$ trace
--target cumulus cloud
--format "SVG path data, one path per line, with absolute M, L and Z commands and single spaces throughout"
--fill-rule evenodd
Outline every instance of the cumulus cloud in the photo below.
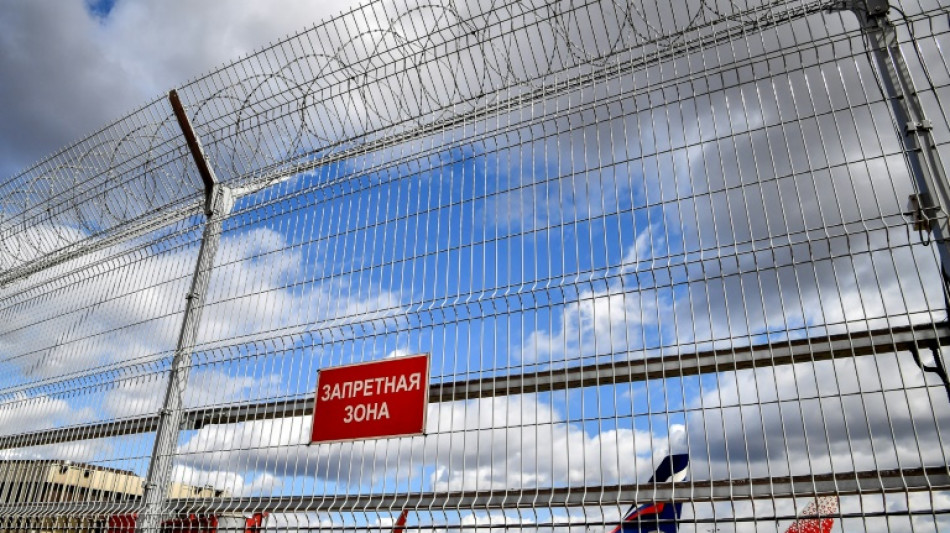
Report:
M 25 375 L 37 378 L 66 375 L 79 370 L 122 361 L 127 362 L 172 351 L 177 340 L 187 292 L 197 250 L 194 240 L 182 246 L 141 258 L 133 245 L 123 245 L 116 258 L 108 258 L 105 252 L 83 256 L 66 268 L 93 268 L 97 273 L 82 282 L 82 290 L 62 290 L 55 297 L 37 300 L 13 286 L 4 291 L 14 302 L 4 310 L 8 317 L 8 328 L 0 337 L 1 353 Z M 312 281 L 302 289 L 293 287 L 305 263 L 301 251 L 289 246 L 285 236 L 264 226 L 223 236 L 204 307 L 197 342 L 207 347 L 240 341 L 249 342 L 268 332 L 334 319 L 341 321 L 368 314 L 383 315 L 397 311 L 401 300 L 397 292 L 383 289 L 369 294 L 352 293 L 346 280 Z M 107 259 L 108 269 L 97 263 Z
M 18 285 L 4 290 L 13 303 L 4 310 L 9 319 L 2 340 L 3 354 L 25 376 L 36 378 L 67 375 L 78 370 L 165 353 L 174 349 L 178 334 L 192 267 L 197 251 L 196 242 L 139 260 L 134 244 L 121 246 L 127 250 L 113 259 L 104 252 L 83 256 L 68 267 L 89 268 L 104 260 L 111 268 L 102 269 L 82 283 L 82 290 L 61 290 L 56 297 L 37 300 L 20 292 Z M 255 261 L 260 248 L 250 248 L 247 242 L 268 242 L 276 237 L 269 230 L 261 229 L 225 239 L 221 247 L 224 257 L 233 257 L 233 262 L 221 268 L 222 276 L 215 275 L 209 290 L 212 299 L 231 281 L 230 276 L 253 280 L 255 288 L 272 290 L 250 293 L 258 298 L 261 304 L 292 308 L 298 304 L 286 302 L 291 296 L 285 291 L 273 290 L 287 266 L 275 254 L 271 262 Z M 207 342 L 223 322 L 229 323 L 228 332 L 253 332 L 261 318 L 244 312 L 233 298 L 209 307 L 201 341 Z
M 810 335 L 860 331 L 886 324 L 894 326 L 938 320 L 944 315 L 940 285 L 922 281 L 939 279 L 939 267 L 927 248 L 898 247 L 889 251 L 884 240 L 899 241 L 903 235 L 876 235 L 867 245 L 872 251 L 851 252 L 840 243 L 810 255 L 810 263 L 784 264 L 773 258 L 767 265 L 744 264 L 737 260 L 702 261 L 694 265 L 694 274 L 667 286 L 648 267 L 637 267 L 638 262 L 653 260 L 648 242 L 655 237 L 655 227 L 649 225 L 639 233 L 635 245 L 626 251 L 631 281 L 578 291 L 577 297 L 532 316 L 523 339 L 511 349 L 520 361 L 531 364 L 580 359 L 593 356 L 637 357 L 642 350 L 681 346 L 685 350 L 712 345 L 731 346 Z M 648 273 L 637 279 L 634 275 Z
M 37 299 L 17 284 L 1 291 L 10 303 L 1 313 L 8 327 L 0 337 L 0 355 L 9 370 L 0 380 L 15 390 L 0 406 L 1 433 L 8 434 L 156 413 L 167 389 L 167 371 L 163 364 L 174 351 L 196 251 L 193 243 L 142 258 L 134 243 L 104 252 L 84 256 L 61 268 L 95 273 L 81 282 L 82 290 L 74 290 L 70 281 L 64 290 L 54 288 L 55 297 Z M 338 325 L 360 318 L 386 316 L 399 311 L 401 297 L 393 291 L 381 290 L 365 294 L 350 289 L 346 280 L 316 281 L 301 287 L 293 285 L 305 263 L 301 251 L 292 249 L 284 236 L 269 228 L 263 227 L 224 235 L 218 255 L 197 340 L 205 354 L 223 345 L 246 345 L 274 335 L 304 331 L 314 323 L 330 321 Z M 295 391 L 276 368 L 247 369 L 240 361 L 227 363 L 213 358 L 196 360 L 183 401 L 189 408 L 276 397 Z M 50 394 L 63 379 L 77 387 L 69 394 Z M 45 273 L 37 287 L 56 287 L 61 277 Z M 90 375 L 102 382 L 102 388 L 87 388 L 77 384 Z M 36 454 L 58 453 L 60 448 L 45 448 Z
M 179 449 L 182 482 L 200 479 L 236 487 L 267 481 L 274 494 L 299 492 L 314 481 L 332 491 L 472 490 L 480 491 L 559 486 L 595 486 L 646 481 L 659 459 L 671 452 L 690 454 L 692 480 L 744 478 L 874 470 L 944 464 L 949 450 L 942 446 L 919 446 L 924 442 L 939 442 L 939 429 L 950 422 L 950 409 L 940 388 L 926 388 L 928 381 L 906 354 L 873 356 L 702 376 L 699 394 L 687 393 L 685 408 L 633 417 L 643 423 L 649 417 L 649 429 L 602 427 L 567 418 L 566 406 L 546 395 L 528 395 L 430 405 L 426 437 L 308 446 L 310 419 L 298 418 L 207 427 L 192 433 Z M 668 409 L 662 400 L 678 386 L 665 379 L 647 384 L 660 409 Z M 727 506 L 716 510 L 701 502 L 695 508 L 696 518 L 727 517 L 744 511 Z M 517 519 L 473 513 L 464 523 L 516 526 Z M 617 509 L 584 509 L 587 523 L 616 520 Z M 605 387 L 598 391 L 602 409 L 619 409 L 619 404 L 607 405 L 618 394 Z M 775 511 L 779 516 L 793 516 L 796 505 L 790 504 Z M 631 399 L 643 411 L 643 396 Z
M 0 100 L 8 111 L 0 128 L 0 174 L 7 176 L 108 123 L 141 104 L 213 68 L 313 24 L 354 4 L 311 0 L 285 0 L 277 4 L 262 4 L 250 0 L 230 2 L 138 1 L 118 0 L 105 17 L 90 11 L 85 0 L 23 2 L 6 0 L 0 3 L 5 16 L 0 21 L 0 71 L 4 72 L 4 81 L 0 85 Z
M 566 303 L 550 319 L 550 327 L 533 330 L 518 349 L 518 358 L 522 361 L 531 364 L 583 358 L 587 356 L 622 353 L 648 347 L 655 347 L 671 341 L 672 327 L 659 327 L 661 316 L 668 316 L 672 306 L 671 295 L 655 291 L 633 292 L 616 292 L 584 290 L 575 301 Z
M 183 404 L 185 408 L 205 407 L 245 401 L 250 398 L 279 395 L 282 391 L 280 377 L 274 374 L 266 374 L 259 376 L 238 375 L 213 367 L 200 367 L 190 372 L 189 385 L 183 394 Z M 119 381 L 114 387 L 102 396 L 100 409 L 93 411 L 101 417 L 105 415 L 117 418 L 123 418 L 146 415 L 156 413 L 161 407 L 167 387 L 166 374 L 148 374 L 141 377 Z M 83 420 L 71 415 L 68 420 L 71 425 Z
M 194 432 L 178 450 L 181 464 L 206 473 L 226 471 L 264 474 L 288 480 L 283 484 L 288 489 L 314 477 L 342 488 L 416 486 L 426 490 L 482 490 L 557 486 L 629 483 L 649 476 L 655 462 L 669 452 L 669 437 L 633 428 L 612 428 L 590 433 L 581 424 L 566 419 L 562 409 L 535 394 L 429 405 L 426 436 L 385 440 L 308 446 L 311 420 L 303 417 L 206 427 Z M 669 427 L 670 435 L 679 435 L 685 428 L 677 426 Z
M 250 496 L 271 494 L 280 489 L 283 482 L 282 480 L 266 472 L 257 475 L 250 479 L 232 470 L 212 471 L 196 469 L 177 463 L 173 468 L 171 476 L 173 481 L 179 481 L 192 486 L 209 486 L 225 490 L 229 496 Z
M 0 434 L 14 434 L 44 429 L 53 425 L 61 425 L 67 423 L 84 422 L 94 420 L 96 411 L 92 406 L 78 406 L 69 401 L 68 397 L 58 397 L 46 395 L 38 396 L 30 396 L 20 390 L 12 394 L 0 407 Z
M 687 412 L 688 433 L 681 435 L 687 441 L 678 444 L 698 451 L 691 466 L 696 475 L 714 478 L 783 476 L 816 473 L 884 470 L 899 467 L 910 468 L 944 463 L 949 450 L 943 445 L 920 445 L 925 442 L 938 443 L 940 429 L 950 422 L 950 407 L 939 388 L 925 388 L 930 381 L 914 364 L 908 353 L 870 356 L 718 374 L 700 397 L 690 402 L 692 410 Z

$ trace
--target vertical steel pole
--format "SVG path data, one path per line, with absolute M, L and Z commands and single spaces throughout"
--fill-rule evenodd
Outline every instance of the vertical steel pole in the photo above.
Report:
M 887 0 L 856 0 L 850 7 L 860 21 L 863 33 L 873 55 L 885 97 L 890 102 L 910 169 L 920 194 L 917 202 L 919 215 L 926 227 L 932 231 L 932 244 L 937 248 L 941 272 L 941 279 L 946 311 L 950 316 L 950 243 L 946 238 L 950 230 L 947 219 L 950 212 L 950 185 L 934 141 L 931 124 L 926 118 L 898 41 L 896 28 L 888 17 L 890 6 Z M 934 366 L 924 365 L 920 360 L 917 350 L 913 350 L 915 359 L 922 370 L 935 373 L 939 376 L 950 396 L 950 384 L 941 350 L 935 346 L 932 350 L 934 361 Z
M 137 522 L 137 530 L 144 532 L 158 532 L 164 514 L 170 481 L 172 460 L 177 443 L 183 415 L 183 396 L 186 389 L 191 367 L 191 359 L 203 309 L 203 301 L 207 293 L 215 255 L 220 241 L 223 221 L 229 214 L 233 203 L 229 189 L 218 182 L 178 97 L 174 89 L 168 96 L 205 186 L 206 196 L 205 213 L 207 217 L 196 265 L 187 299 L 181 330 L 172 363 L 163 405 L 161 411 L 143 497 L 143 511 Z
M 890 8 L 887 0 L 858 0 L 852 7 L 862 26 L 863 33 L 871 49 L 885 95 L 890 103 L 898 126 L 911 173 L 922 196 L 920 208 L 933 224 L 933 243 L 937 246 L 944 280 L 944 293 L 948 294 L 947 288 L 950 281 L 950 242 L 946 241 L 948 216 L 950 212 L 950 187 L 932 135 L 931 123 L 925 117 L 902 52 L 899 46 L 895 25 L 887 18 Z

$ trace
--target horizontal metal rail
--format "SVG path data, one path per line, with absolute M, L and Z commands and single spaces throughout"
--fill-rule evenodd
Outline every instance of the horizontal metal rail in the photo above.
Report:
M 169 509 L 175 513 L 195 513 L 218 514 L 241 512 L 297 513 L 308 512 L 370 512 L 406 509 L 414 510 L 552 508 L 616 505 L 662 501 L 689 502 L 726 501 L 833 495 L 872 494 L 950 490 L 950 475 L 946 466 L 920 468 L 729 480 L 670 483 L 654 483 L 554 488 L 521 488 L 508 490 L 373 494 L 343 494 L 260 497 L 235 497 L 169 500 Z M 91 502 L 36 503 L 28 506 L 16 505 L 0 505 L 0 517 L 81 516 L 85 518 L 137 512 L 139 505 L 135 502 Z
M 950 325 L 941 323 L 773 342 L 705 351 L 686 352 L 660 357 L 643 358 L 641 352 L 632 352 L 628 360 L 538 371 L 522 374 L 495 376 L 430 385 L 429 402 L 447 402 L 499 396 L 523 394 L 704 374 L 902 351 L 935 345 L 950 346 Z M 19 448 L 152 432 L 157 428 L 158 414 L 141 417 L 59 428 L 0 437 L 0 449 Z M 197 429 L 210 424 L 230 424 L 252 421 L 312 415 L 315 399 L 309 397 L 275 401 L 189 409 L 184 412 L 182 429 Z
M 630 484 L 600 487 L 578 487 L 446 492 L 278 497 L 261 497 L 172 500 L 169 506 L 178 512 L 223 512 L 237 509 L 274 512 L 303 512 L 402 509 L 440 509 L 451 508 L 500 509 L 550 507 L 572 507 L 659 501 L 711 501 L 821 495 L 841 495 L 950 489 L 950 477 L 947 466 L 915 469 L 859 472 L 703 482 Z

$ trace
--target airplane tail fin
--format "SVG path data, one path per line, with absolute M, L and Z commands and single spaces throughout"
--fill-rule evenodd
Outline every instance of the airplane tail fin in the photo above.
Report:
M 830 533 L 833 526 L 834 518 L 832 516 L 838 513 L 838 498 L 835 496 L 816 497 L 805 507 L 799 515 L 799 519 L 794 522 L 786 531 L 786 533 Z
M 641 533 L 648 532 L 677 533 L 677 521 L 681 515 L 682 503 L 661 502 L 639 506 L 633 506 L 624 517 L 622 522 L 610 533 Z M 668 456 L 661 461 L 649 482 L 681 482 L 688 476 L 689 454 L 677 454 Z
M 689 458 L 688 454 L 676 454 L 665 457 L 658 466 L 654 474 L 648 482 L 658 482 L 683 481 L 688 474 Z
M 394 524 L 392 531 L 394 533 L 404 533 L 408 515 L 408 510 L 404 508 Z

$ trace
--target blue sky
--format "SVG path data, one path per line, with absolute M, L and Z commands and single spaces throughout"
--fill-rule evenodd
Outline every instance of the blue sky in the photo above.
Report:
M 90 13 L 97 17 L 104 18 L 102 19 L 108 18 L 109 15 L 116 3 L 116 0 L 87 0 L 87 7 Z

